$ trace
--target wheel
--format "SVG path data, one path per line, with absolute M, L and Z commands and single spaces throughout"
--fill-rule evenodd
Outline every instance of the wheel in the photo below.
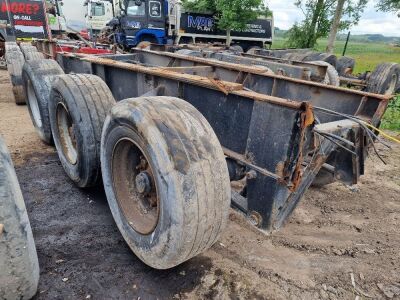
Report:
M 106 84 L 98 76 L 87 74 L 79 74 L 75 75 L 59 75 L 52 85 L 49 104 L 49 112 L 51 128 L 54 142 L 62 165 L 68 176 L 80 187 L 88 187 L 93 186 L 99 183 L 101 178 L 100 169 L 100 147 L 101 133 L 104 121 L 111 108 L 115 104 L 115 100 Z
M 336 68 L 339 74 L 339 75 L 344 76 L 351 74 L 352 74 L 355 64 L 355 60 L 352 58 L 344 56 L 338 58 Z
M 29 43 L 21 43 L 20 46 L 21 51 L 25 57 L 26 59 L 27 57 L 27 55 L 33 53 L 38 53 L 38 49 Z
M 329 85 L 335 86 L 339 86 L 340 84 L 340 79 L 338 73 L 334 67 L 330 64 L 324 61 L 310 61 L 314 64 L 316 64 L 322 66 L 327 66 L 327 73 L 326 73 L 324 81 L 322 83 Z
M 328 63 L 336 69 L 337 59 L 337 57 L 336 56 L 332 54 L 316 52 L 313 52 L 308 54 L 304 57 L 303 61 L 323 61 Z
M 229 50 L 235 53 L 236 54 L 244 53 L 244 52 L 243 48 L 239 45 L 233 45 L 229 47 Z
M 14 50 L 6 52 L 5 57 L 7 62 L 7 66 L 8 72 L 11 78 L 11 82 L 13 86 L 13 89 L 15 101 L 17 105 L 25 104 L 25 96 L 23 90 L 21 90 L 22 86 L 22 71 L 23 65 L 25 61 L 24 57 L 21 51 L 17 50 Z
M 20 49 L 17 43 L 15 42 L 5 42 L 5 50 L 6 52 L 15 51 L 20 51 Z
M 102 176 L 109 205 L 117 225 L 127 243 L 136 255 L 146 264 L 157 269 L 171 268 L 193 257 L 212 246 L 218 239 L 226 224 L 230 202 L 230 186 L 228 170 L 223 151 L 215 134 L 206 119 L 190 104 L 180 99 L 171 97 L 142 97 L 123 100 L 114 106 L 104 125 L 101 146 Z
M 32 122 L 41 140 L 48 144 L 52 144 L 52 136 L 49 115 L 48 104 L 50 95 L 51 85 L 57 75 L 63 75 L 63 71 L 56 61 L 43 59 L 41 60 L 28 60 L 24 65 L 22 75 L 23 86 L 27 96 L 27 103 Z
M 139 45 L 135 46 L 137 47 L 135 48 L 142 49 L 150 50 L 151 44 L 151 43 L 147 41 L 143 41 L 137 44 Z
M 390 95 L 394 94 L 400 85 L 400 64 L 392 63 L 380 63 L 370 75 L 367 80 L 367 91 L 373 93 L 379 94 Z
M 25 55 L 25 57 L 26 61 L 37 60 L 41 60 L 45 59 L 44 55 L 40 52 L 34 51 L 30 51 L 32 52 L 27 52 Z
M 29 299 L 33 297 L 37 290 L 39 275 L 39 267 L 37 255 L 32 232 L 23 198 L 14 168 L 9 154 L 4 142 L 0 137 L 0 267 L 0 295 L 1 299 Z
M 262 48 L 257 46 L 253 46 L 255 47 L 252 47 L 245 53 L 253 55 L 258 53 L 258 51 L 262 50 Z

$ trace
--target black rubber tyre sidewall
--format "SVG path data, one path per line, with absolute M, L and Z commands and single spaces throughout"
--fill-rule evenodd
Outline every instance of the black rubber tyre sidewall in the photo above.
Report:
M 23 84 L 26 96 L 26 101 L 32 122 L 41 140 L 46 143 L 52 145 L 53 143 L 48 105 L 49 101 L 51 84 L 55 80 L 55 76 L 63 74 L 61 67 L 58 73 L 56 68 L 49 70 L 43 74 L 43 70 L 39 70 L 40 66 L 40 61 L 32 62 L 34 61 L 27 61 L 24 65 L 22 76 Z M 40 127 L 36 121 L 32 109 L 32 104 L 28 96 L 28 86 L 29 82 L 31 83 L 37 100 L 37 104 L 42 124 Z M 42 60 L 46 63 L 51 62 L 48 60 Z
M 35 295 L 37 289 L 39 278 L 39 265 L 31 228 L 28 217 L 24 201 L 11 159 L 4 141 L 0 138 L 0 224 L 4 225 L 3 234 L 0 234 L 0 298 L 5 296 L 5 299 L 29 299 Z
M 81 187 L 87 185 L 82 182 L 82 173 L 84 178 L 87 178 L 90 167 L 94 162 L 85 150 L 85 144 L 94 143 L 94 139 L 89 130 L 85 130 L 85 126 L 76 127 L 75 134 L 77 149 L 77 160 L 76 164 L 71 164 L 64 154 L 62 146 L 60 142 L 60 135 L 57 124 L 56 112 L 58 103 L 63 103 L 68 110 L 71 118 L 74 124 L 78 124 L 81 120 L 79 109 L 74 103 L 74 99 L 72 94 L 68 90 L 63 88 L 63 86 L 57 86 L 56 89 L 52 88 L 50 95 L 51 101 L 49 101 L 49 107 L 50 125 L 51 125 L 54 143 L 57 149 L 59 158 L 64 169 L 67 173 L 71 180 Z M 59 91 L 60 87 L 63 90 L 61 95 Z
M 155 268 L 161 269 L 165 269 L 175 265 L 175 260 L 174 264 L 161 266 L 156 264 L 152 264 L 152 261 L 144 259 L 143 253 L 136 250 L 139 249 L 151 251 L 150 245 L 156 246 L 159 241 L 160 236 L 164 233 L 170 231 L 171 224 L 171 220 L 175 220 L 175 231 L 170 235 L 170 239 L 175 240 L 175 244 L 179 244 L 179 237 L 182 235 L 177 231 L 183 226 L 180 219 L 181 212 L 179 212 L 180 205 L 173 202 L 164 201 L 161 196 L 160 203 L 160 211 L 158 223 L 152 234 L 148 235 L 143 235 L 135 231 L 127 222 L 119 206 L 114 192 L 112 188 L 112 182 L 106 182 L 105 178 L 111 178 L 111 175 L 103 178 L 108 201 L 111 210 L 118 227 L 131 248 L 137 256 L 147 264 Z M 105 153 L 102 157 L 102 169 L 103 173 L 110 174 L 111 170 L 111 156 L 113 149 L 111 146 L 122 137 L 128 137 L 134 140 L 143 151 L 147 158 L 152 169 L 159 195 L 163 193 L 163 188 L 160 184 L 160 166 L 154 160 L 154 150 L 145 145 L 144 139 L 136 132 L 134 128 L 129 128 L 127 123 L 122 129 L 116 122 L 111 126 L 109 131 L 104 134 L 108 142 L 101 151 Z M 164 180 L 169 181 L 170 179 L 164 177 Z M 164 249 L 167 251 L 172 249 Z
M 134 103 L 131 99 L 124 100 L 114 106 L 103 127 L 101 150 L 102 177 L 109 205 L 116 223 L 124 238 L 135 254 L 146 264 L 157 269 L 167 269 L 175 266 L 187 260 L 208 248 L 214 243 L 225 226 L 221 221 L 219 228 L 216 224 L 218 220 L 226 220 L 229 207 L 230 191 L 225 196 L 227 200 L 223 205 L 217 200 L 213 201 L 207 206 L 211 214 L 204 219 L 200 218 L 202 226 L 197 224 L 195 220 L 200 212 L 196 211 L 199 199 L 204 199 L 200 185 L 204 177 L 216 182 L 212 188 L 219 191 L 210 195 L 215 195 L 215 199 L 220 199 L 227 189 L 221 188 L 225 184 L 221 178 L 226 178 L 226 184 L 229 186 L 229 177 L 225 160 L 220 149 L 223 162 L 219 161 L 212 165 L 214 170 L 221 170 L 221 177 L 217 176 L 200 174 L 199 164 L 188 168 L 188 173 L 183 173 L 182 166 L 176 165 L 178 158 L 172 154 L 170 146 L 167 141 L 170 130 L 174 130 L 167 117 L 165 123 L 160 123 L 164 116 L 161 111 L 148 115 L 149 107 L 143 111 L 138 107 L 145 107 L 138 104 L 143 99 L 137 98 Z M 154 231 L 148 235 L 139 234 L 128 224 L 118 204 L 114 190 L 112 178 L 112 154 L 116 141 L 127 137 L 135 141 L 147 158 L 151 167 L 156 183 L 160 206 L 159 221 Z M 200 226 L 198 238 L 190 234 L 196 226 Z M 219 216 L 211 217 L 212 208 L 218 207 Z M 186 143 L 196 143 L 185 136 L 180 141 Z M 218 139 L 213 132 L 213 136 L 209 135 L 210 142 Z M 131 105 L 135 105 L 139 109 L 131 110 Z M 134 120 L 140 120 L 140 125 L 135 124 Z M 204 236 L 211 233 L 208 239 Z M 210 149 L 210 153 L 218 150 Z M 201 122 L 206 122 L 203 116 Z M 192 248 L 187 245 L 197 245 Z M 210 231 L 203 230 L 210 227 Z M 206 154 L 211 156 L 216 154 Z M 203 208 L 205 204 L 201 204 Z

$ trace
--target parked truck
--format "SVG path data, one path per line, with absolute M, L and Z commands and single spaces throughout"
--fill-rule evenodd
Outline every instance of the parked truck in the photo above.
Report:
M 213 14 L 202 14 L 189 12 L 184 10 L 180 1 L 170 0 L 112 0 L 112 4 L 109 0 L 88 0 L 84 3 L 87 5 L 87 22 L 92 29 L 97 30 L 104 24 L 106 19 L 110 20 L 107 24 L 106 28 L 112 37 L 112 41 L 126 48 L 131 48 L 136 46 L 141 42 L 145 41 L 160 44 L 171 44 L 208 42 L 226 42 L 226 31 L 218 29 L 216 18 Z M 271 44 L 273 37 L 273 18 L 261 18 L 249 23 L 245 29 L 241 31 L 232 31 L 231 44 L 239 45 L 245 50 L 255 47 L 259 47 L 263 48 L 265 44 Z M 112 14 L 108 11 L 107 7 L 112 7 Z

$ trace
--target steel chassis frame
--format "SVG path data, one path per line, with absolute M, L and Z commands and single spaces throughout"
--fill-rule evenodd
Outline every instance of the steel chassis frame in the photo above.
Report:
M 271 74 L 260 68 L 241 65 L 182 55 L 144 50 L 135 50 L 133 54 L 99 56 L 59 53 L 56 58 L 66 73 L 90 73 L 101 77 L 107 84 L 117 101 L 127 98 L 154 95 L 179 97 L 194 105 L 208 120 L 218 137 L 226 155 L 232 181 L 243 185 L 232 193 L 232 204 L 246 214 L 256 226 L 265 231 L 279 229 L 295 207 L 322 167 L 332 170 L 336 178 L 347 183 L 356 183 L 359 176 L 364 173 L 364 163 L 370 142 L 365 131 L 355 119 L 349 120 L 346 115 L 357 117 L 378 127 L 390 97 L 372 94 Z M 345 143 L 322 137 L 321 134 L 340 137 Z M 346 146 L 351 148 L 352 154 L 344 150 Z M 338 112 L 332 114 L 324 110 Z

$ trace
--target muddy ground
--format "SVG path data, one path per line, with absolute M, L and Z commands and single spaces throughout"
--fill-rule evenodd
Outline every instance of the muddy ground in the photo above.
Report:
M 65 175 L 54 149 L 41 143 L 34 131 L 26 106 L 18 106 L 14 104 L 8 77 L 4 71 L 0 71 L 0 131 L 9 146 L 26 203 L 38 251 L 41 274 L 37 299 L 223 299 L 337 299 L 400 298 L 400 145 L 393 145 L 392 151 L 378 146 L 381 154 L 389 164 L 383 165 L 375 156 L 368 161 L 367 173 L 358 185 L 351 188 L 336 183 L 320 189 L 310 189 L 284 228 L 280 231 L 267 236 L 259 232 L 245 222 L 240 215 L 231 210 L 230 219 L 227 229 L 218 243 L 205 253 L 173 269 L 165 271 L 153 270 L 139 261 L 128 248 L 115 225 L 108 207 L 103 190 L 99 188 L 84 190 L 75 187 Z

